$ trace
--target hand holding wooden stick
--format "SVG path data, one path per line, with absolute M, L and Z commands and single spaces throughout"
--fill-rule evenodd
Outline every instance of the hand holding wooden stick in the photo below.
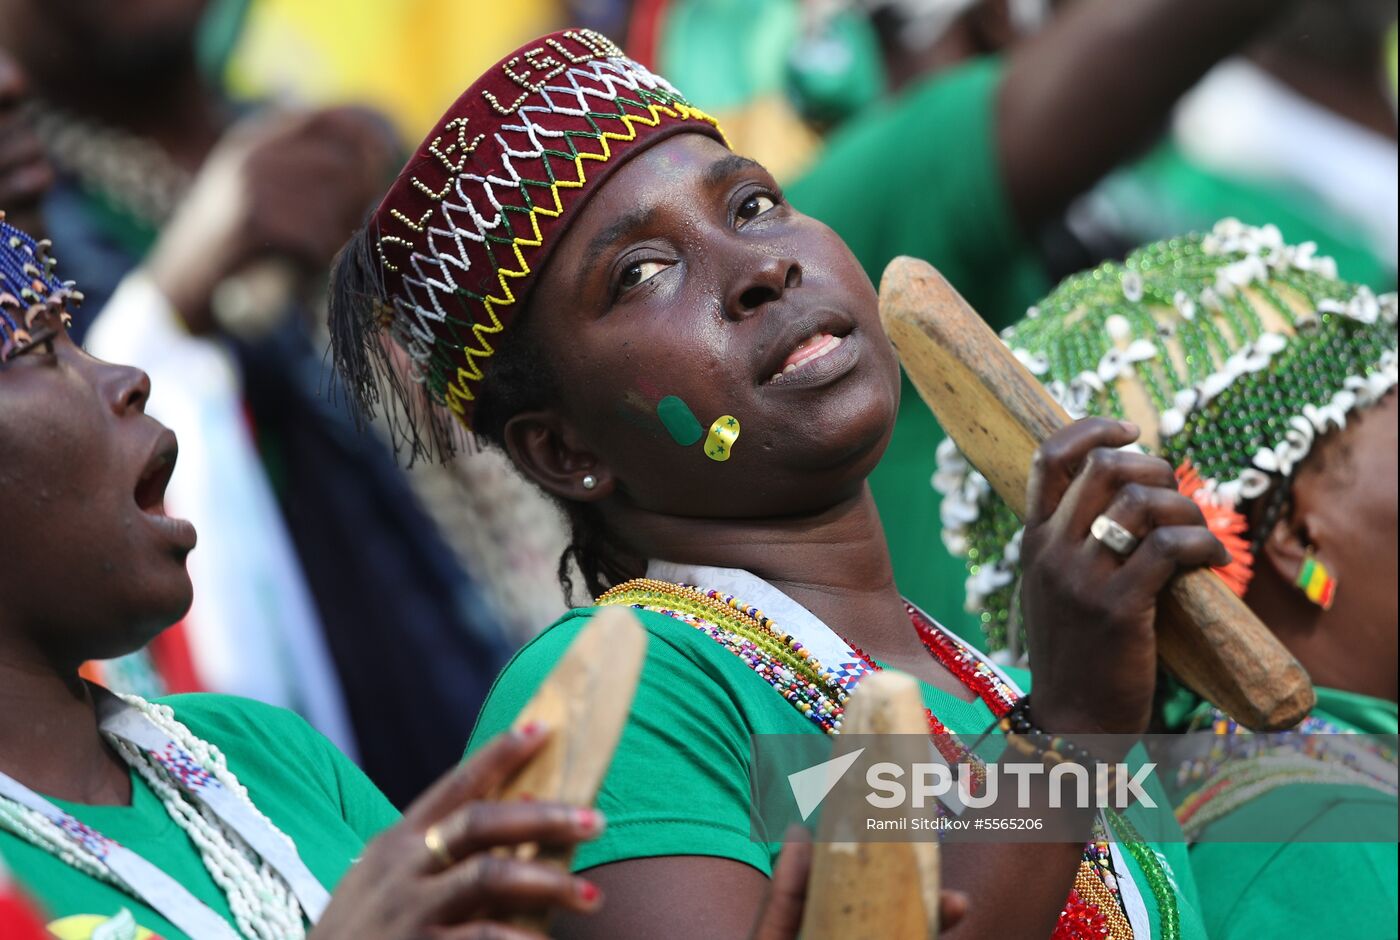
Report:
M 894 259 L 883 274 L 880 291 L 882 320 L 909 376 L 949 436 L 1001 497 L 1019 516 L 1024 516 L 1028 473 L 1037 446 L 1071 419 L 939 272 L 924 261 L 905 257 Z M 1177 577 L 1163 601 L 1157 631 L 1160 658 L 1182 681 L 1250 729 L 1262 731 L 1292 727 L 1310 711 L 1316 699 L 1306 671 L 1214 573 L 1200 569 Z

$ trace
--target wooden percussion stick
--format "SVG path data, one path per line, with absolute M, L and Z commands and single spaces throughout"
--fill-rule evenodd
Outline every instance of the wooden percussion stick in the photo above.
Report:
M 904 256 L 889 263 L 879 289 L 882 322 L 909 376 L 947 434 L 1018 516 L 1024 518 L 1027 481 L 1035 449 L 1049 436 L 1072 420 L 938 271 L 925 262 Z M 1254 731 L 1277 730 L 1293 726 L 1311 710 L 1316 698 L 1305 670 L 1218 576 L 1206 569 L 1177 576 L 1161 600 L 1157 629 L 1159 656 L 1169 669 L 1194 690 Z
M 622 607 L 610 607 L 600 610 L 583 629 L 512 724 L 517 729 L 532 721 L 542 721 L 551 731 L 549 739 L 527 765 L 492 797 L 506 801 L 527 798 L 592 807 L 627 721 L 645 657 L 647 634 L 634 615 Z M 513 850 L 498 850 L 523 859 L 542 857 L 538 845 L 528 844 Z M 547 925 L 542 918 L 518 918 L 516 924 L 544 933 Z M 573 852 L 549 854 L 548 859 L 567 871 Z
M 937 940 L 939 904 L 939 847 L 932 834 L 927 842 L 834 842 L 835 832 L 870 812 L 860 789 L 837 787 L 825 801 L 813 854 L 801 934 L 802 940 Z M 855 741 L 846 748 L 862 745 L 867 764 L 887 758 L 901 764 L 900 737 L 888 738 L 889 755 L 878 754 L 884 745 L 870 735 L 915 736 L 926 740 L 929 730 L 917 681 L 906 675 L 885 671 L 866 675 L 846 704 L 836 750 L 841 754 L 843 742 Z

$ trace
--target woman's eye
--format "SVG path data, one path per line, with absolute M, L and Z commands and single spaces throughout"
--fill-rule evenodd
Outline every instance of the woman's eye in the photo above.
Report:
M 641 261 L 628 266 L 623 272 L 618 286 L 619 292 L 631 289 L 647 281 L 664 269 L 667 265 L 661 262 L 653 261 Z
M 37 324 L 31 328 L 32 332 L 23 339 L 21 343 L 11 350 L 11 358 L 33 354 L 41 351 L 46 355 L 51 356 L 55 355 L 55 344 L 62 330 L 67 327 L 63 324 L 53 325 Z
M 4 362 L 10 362 L 25 356 L 31 356 L 40 351 L 49 356 L 54 355 L 54 343 L 55 337 L 51 332 L 36 337 L 20 345 L 13 346 L 4 357 Z
M 755 194 L 750 196 L 740 205 L 737 215 L 739 219 L 746 221 L 753 219 L 773 208 L 776 204 L 773 198 L 764 194 Z

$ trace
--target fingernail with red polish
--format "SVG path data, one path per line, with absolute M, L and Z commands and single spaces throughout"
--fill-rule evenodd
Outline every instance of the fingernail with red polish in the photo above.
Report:
M 576 824 L 586 832 L 600 832 L 604 825 L 604 817 L 596 810 L 588 808 L 575 810 Z
M 541 735 L 548 729 L 544 722 L 537 720 L 532 720 L 524 725 L 519 729 L 519 733 L 523 738 L 532 739 Z
M 589 881 L 582 879 L 577 879 L 577 889 L 579 897 L 587 904 L 593 905 L 599 902 L 602 896 L 602 892 L 596 885 Z

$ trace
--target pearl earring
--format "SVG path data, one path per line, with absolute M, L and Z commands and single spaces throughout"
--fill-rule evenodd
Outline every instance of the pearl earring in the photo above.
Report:
M 582 479 L 581 483 L 585 490 L 594 490 L 598 484 L 597 478 L 591 474 L 586 474 Z

